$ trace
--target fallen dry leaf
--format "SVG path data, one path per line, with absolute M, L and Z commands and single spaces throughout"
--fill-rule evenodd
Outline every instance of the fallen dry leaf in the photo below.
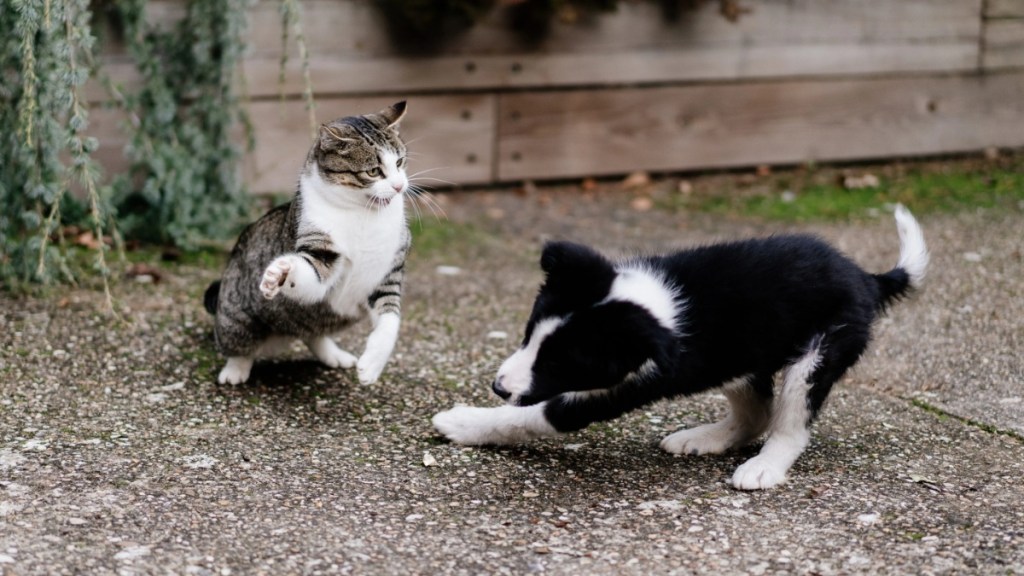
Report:
M 646 172 L 640 171 L 629 174 L 622 182 L 622 186 L 627 189 L 634 189 L 650 185 L 651 181 L 650 177 Z
M 876 188 L 880 185 L 879 179 L 874 174 L 866 174 L 859 176 L 846 176 L 843 180 L 843 187 L 849 190 L 861 189 Z
M 632 209 L 638 212 L 645 212 L 650 211 L 653 207 L 653 201 L 649 198 L 644 196 L 640 196 L 635 198 L 631 201 L 630 205 Z

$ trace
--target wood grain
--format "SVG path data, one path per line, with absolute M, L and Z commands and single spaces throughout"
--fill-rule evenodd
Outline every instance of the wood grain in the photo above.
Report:
M 1023 146 L 1024 138 L 1024 72 L 983 77 L 958 77 L 750 83 L 729 85 L 510 94 L 500 97 L 498 178 L 505 181 L 532 178 L 553 178 L 622 173 L 638 170 L 667 171 L 761 164 L 787 164 L 811 161 L 867 159 L 978 150 L 988 146 Z
M 429 54 L 403 52 L 388 34 L 384 16 L 369 2 L 348 0 L 304 0 L 302 24 L 311 53 L 329 54 L 336 58 L 427 57 L 611 52 L 720 46 L 933 43 L 957 42 L 977 37 L 982 0 L 831 0 L 767 0 L 746 4 L 750 10 L 733 23 L 720 15 L 717 2 L 703 2 L 681 7 L 677 16 L 667 17 L 657 2 L 621 2 L 616 12 L 581 13 L 576 20 L 553 19 L 549 33 L 540 41 L 529 41 L 510 24 L 508 7 L 497 7 L 467 31 L 456 35 Z M 281 29 L 278 0 L 262 0 L 250 10 L 248 37 L 254 58 L 279 58 Z
M 984 49 L 982 55 L 982 67 L 986 70 L 992 70 L 1012 68 L 1024 68 L 1024 19 L 987 20 L 984 27 Z
M 489 182 L 493 180 L 493 150 L 495 126 L 495 102 L 493 96 L 484 95 L 416 97 L 409 99 L 409 111 L 400 128 L 410 151 L 410 176 L 422 171 L 413 181 L 428 188 L 456 184 Z M 243 176 L 250 191 L 255 194 L 292 193 L 311 141 L 308 115 L 301 101 L 284 101 L 264 101 L 251 104 L 249 110 L 255 133 L 256 147 L 243 161 Z M 128 120 L 122 111 L 94 106 L 90 113 L 90 134 L 98 138 L 100 145 L 95 156 L 104 168 L 105 178 L 128 169 L 128 163 L 123 154 L 128 139 L 122 125 Z M 339 116 L 373 112 L 393 103 L 395 98 L 325 98 L 318 101 L 318 119 L 323 122 Z
M 501 9 L 433 53 L 409 55 L 399 52 L 384 31 L 382 16 L 364 3 L 318 0 L 304 3 L 311 54 L 310 64 L 315 90 L 332 94 L 390 93 L 417 91 L 579 86 L 630 83 L 651 83 L 716 79 L 946 71 L 964 71 L 978 68 L 981 0 L 949 2 L 944 0 L 848 0 L 823 3 L 810 0 L 765 1 L 734 23 L 725 20 L 709 2 L 668 21 L 653 2 L 624 3 L 618 12 L 590 17 L 571 24 L 556 22 L 549 36 L 538 44 L 527 44 L 507 25 Z M 251 37 L 254 48 L 245 65 L 252 93 L 260 97 L 279 91 L 280 19 L 270 3 L 260 2 L 254 10 Z M 301 62 L 291 57 L 286 68 L 285 94 L 302 92 Z
M 671 52 L 633 52 L 606 54 L 565 54 L 429 58 L 420 59 L 343 60 L 317 57 L 310 61 L 312 81 L 316 91 L 331 94 L 398 93 L 414 91 L 493 90 L 526 88 L 681 82 L 685 81 L 810 76 L 830 76 L 916 72 L 965 72 L 977 69 L 978 41 L 956 44 L 928 45 L 852 45 L 713 48 Z M 252 96 L 270 97 L 278 92 L 279 67 L 276 61 L 252 59 L 244 63 Z M 288 65 L 284 90 L 288 95 L 302 91 L 301 71 L 297 63 Z
M 1024 0 L 985 0 L 985 6 L 984 15 L 989 18 L 1012 17 L 1024 17 Z

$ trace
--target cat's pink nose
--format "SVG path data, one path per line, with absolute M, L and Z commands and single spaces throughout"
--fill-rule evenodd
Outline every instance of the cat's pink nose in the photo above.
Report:
M 392 187 L 395 191 L 397 193 L 401 193 L 405 186 L 405 184 L 403 183 L 392 183 Z

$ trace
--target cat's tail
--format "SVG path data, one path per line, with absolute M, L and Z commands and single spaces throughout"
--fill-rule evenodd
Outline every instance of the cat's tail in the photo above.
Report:
M 219 280 L 210 284 L 210 285 L 206 290 L 204 294 L 203 301 L 205 309 L 211 314 L 215 315 L 217 310 L 218 305 L 219 293 L 221 283 Z

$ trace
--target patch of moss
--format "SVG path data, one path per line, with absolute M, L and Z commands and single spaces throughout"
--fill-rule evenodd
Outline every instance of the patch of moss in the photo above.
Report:
M 663 208 L 726 214 L 780 221 L 843 220 L 876 217 L 895 203 L 902 203 L 916 213 L 952 211 L 965 209 L 1005 207 L 1012 210 L 1024 210 L 1024 159 L 1019 158 L 999 165 L 952 163 L 939 168 L 916 166 L 902 173 L 879 176 L 879 186 L 849 189 L 838 182 L 830 183 L 814 182 L 801 186 L 789 175 L 776 176 L 770 191 L 751 194 L 713 194 L 695 195 L 684 198 L 677 196 L 661 203 Z

